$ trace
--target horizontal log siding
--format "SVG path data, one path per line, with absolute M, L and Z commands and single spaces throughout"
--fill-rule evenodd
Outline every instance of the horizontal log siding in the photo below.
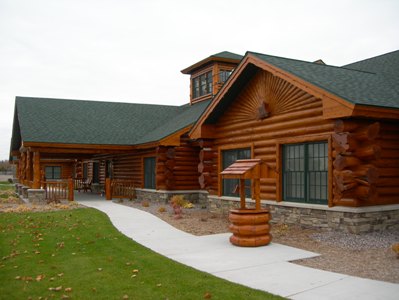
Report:
M 99 161 L 99 169 L 100 183 L 104 184 L 105 180 L 105 168 L 107 160 L 113 160 L 113 178 L 116 179 L 129 180 L 133 180 L 135 185 L 138 187 L 142 187 L 143 183 L 142 181 L 143 179 L 142 161 L 143 157 L 156 156 L 155 149 L 150 149 L 146 150 L 140 150 L 136 152 L 131 154 L 115 155 L 108 155 L 95 158 Z
M 216 137 L 214 141 L 214 149 L 253 147 L 253 158 L 260 158 L 273 168 L 277 168 L 277 144 L 280 139 L 287 139 L 319 134 L 332 134 L 334 123 L 330 120 L 324 120 L 322 116 L 322 101 L 284 82 L 271 83 L 266 72 L 260 72 L 255 77 L 243 90 L 216 124 Z M 261 199 L 276 200 L 277 196 L 276 178 L 262 178 L 261 183 Z M 265 99 L 269 110 L 269 116 L 262 120 L 257 120 L 257 113 L 261 103 L 258 99 Z M 212 176 L 218 188 L 208 191 L 212 194 L 217 194 L 220 178 L 217 174 L 221 171 L 217 168 L 212 170 Z M 265 87 L 268 83 L 274 86 L 275 90 Z M 273 103 L 268 103 L 267 99 L 272 99 Z M 302 105 L 297 105 L 298 100 Z
M 199 163 L 199 147 L 191 145 L 187 136 L 181 136 L 180 146 L 174 148 L 175 148 L 173 173 L 174 183 L 175 184 L 173 188 L 175 190 L 199 190 L 200 188 L 198 180 L 199 173 L 198 172 L 197 167 Z
M 399 122 L 394 122 L 380 121 L 381 127 L 380 134 L 375 143 L 381 147 L 381 155 L 379 159 L 375 161 L 375 166 L 377 167 L 379 175 L 377 182 L 378 204 L 388 204 L 399 203 Z

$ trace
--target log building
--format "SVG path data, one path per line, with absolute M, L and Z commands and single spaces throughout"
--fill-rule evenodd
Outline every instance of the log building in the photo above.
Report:
M 260 183 L 260 194 L 262 205 L 270 207 L 274 222 L 292 223 L 355 232 L 382 230 L 399 224 L 399 50 L 341 67 L 326 65 L 322 61 L 308 62 L 250 52 L 243 57 L 229 52 L 215 54 L 183 70 L 181 73 L 190 75 L 190 103 L 182 106 L 155 105 L 17 97 L 16 101 L 11 149 L 11 158 L 18 166 L 18 181 L 23 185 L 38 189 L 43 178 L 64 179 L 70 177 L 91 179 L 94 193 L 106 190 L 106 181 L 127 180 L 133 182 L 137 197 L 141 199 L 167 199 L 174 194 L 185 194 L 191 201 L 207 201 L 211 209 L 225 210 L 236 206 L 239 202 L 236 180 L 222 179 L 221 172 L 238 159 L 261 159 L 266 169 Z M 244 186 L 250 203 L 254 188 L 249 180 Z

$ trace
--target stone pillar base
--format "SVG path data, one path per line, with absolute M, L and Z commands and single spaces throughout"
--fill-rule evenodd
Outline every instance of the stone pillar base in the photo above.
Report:
M 21 195 L 23 199 L 28 199 L 28 189 L 31 189 L 27 186 L 23 186 L 22 189 L 22 193 Z
M 27 197 L 29 202 L 35 204 L 46 204 L 46 197 L 45 190 L 43 189 L 28 189 L 27 194 L 28 194 Z

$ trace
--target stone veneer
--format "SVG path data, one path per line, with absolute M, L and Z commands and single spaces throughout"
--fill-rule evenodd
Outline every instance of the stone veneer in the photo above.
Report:
M 46 191 L 43 189 L 28 189 L 27 194 L 28 192 L 28 199 L 30 203 L 37 204 L 47 204 L 46 197 Z
M 46 193 L 44 189 L 33 189 L 29 187 L 22 184 L 16 183 L 15 186 L 15 190 L 17 195 L 20 199 L 22 201 L 26 203 L 42 204 L 46 204 Z
M 328 207 L 324 205 L 308 204 L 288 202 L 279 202 L 262 200 L 262 208 L 269 208 L 271 213 L 273 223 L 297 224 L 304 227 L 322 228 L 329 230 L 334 230 L 352 233 L 356 234 L 377 231 L 382 231 L 386 229 L 396 228 L 399 229 L 399 204 L 364 207 Z M 234 197 L 226 197 L 208 196 L 208 204 L 211 212 L 220 212 L 227 214 L 230 209 L 239 207 L 239 199 Z M 254 205 L 254 200 L 247 199 L 248 206 Z
M 136 197 L 137 201 L 141 201 L 146 200 L 153 202 L 168 204 L 171 197 L 175 195 L 184 195 L 185 199 L 193 203 L 207 205 L 207 201 L 208 193 L 205 191 L 188 190 L 184 191 L 177 191 L 179 190 L 173 191 L 160 190 L 146 189 L 142 189 L 136 188 Z

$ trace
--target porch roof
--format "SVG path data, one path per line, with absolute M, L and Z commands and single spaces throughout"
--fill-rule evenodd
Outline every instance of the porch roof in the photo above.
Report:
M 134 145 L 157 141 L 170 135 L 190 125 L 196 121 L 210 101 L 191 105 L 175 106 L 109 102 L 42 98 L 22 97 L 16 97 L 11 150 L 18 150 L 22 141 L 27 142 L 74 144 L 110 145 Z

